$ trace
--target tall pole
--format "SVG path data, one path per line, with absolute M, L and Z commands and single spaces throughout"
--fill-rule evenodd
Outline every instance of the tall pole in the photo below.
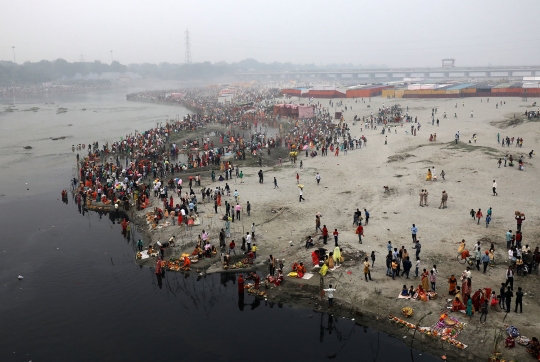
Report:
M 110 51 L 111 57 L 111 64 L 113 61 L 113 50 Z
M 15 46 L 12 46 L 13 56 L 13 62 L 16 63 L 15 56 Z

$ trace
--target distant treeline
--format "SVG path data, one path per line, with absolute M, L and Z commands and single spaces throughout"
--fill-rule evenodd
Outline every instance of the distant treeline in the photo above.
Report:
M 75 62 L 71 63 L 62 59 L 58 59 L 54 61 L 49 61 L 43 60 L 39 62 L 26 62 L 22 64 L 16 64 L 10 61 L 0 61 L 0 85 L 5 86 L 20 84 L 33 84 L 57 81 L 61 79 L 71 79 L 77 74 L 85 75 L 90 73 L 99 74 L 107 72 L 126 72 L 128 67 L 115 61 L 110 64 L 101 63 L 100 61 L 88 62 Z
M 76 62 L 70 63 L 63 59 L 58 59 L 54 61 L 26 62 L 22 64 L 16 64 L 10 61 L 0 61 L 0 85 L 5 86 L 15 84 L 33 84 L 63 80 L 69 80 L 78 74 L 82 76 L 89 74 L 100 74 L 110 72 L 115 72 L 119 73 L 130 72 L 136 73 L 145 78 L 154 78 L 166 80 L 186 80 L 209 79 L 225 76 L 240 71 L 275 71 L 298 70 L 313 70 L 318 68 L 315 64 L 271 63 L 261 63 L 254 59 L 248 59 L 235 63 L 220 62 L 216 63 L 207 62 L 188 64 L 175 64 L 171 63 L 151 64 L 147 63 L 124 65 L 114 60 L 110 65 L 99 61 L 89 62 Z M 346 68 L 351 69 L 360 67 L 349 64 L 331 64 L 324 67 L 328 69 L 335 68 Z

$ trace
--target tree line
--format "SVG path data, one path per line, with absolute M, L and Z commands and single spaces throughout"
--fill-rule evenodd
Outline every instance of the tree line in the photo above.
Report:
M 62 58 L 54 61 L 26 62 L 19 65 L 10 61 L 0 61 L 0 85 L 4 86 L 15 84 L 33 84 L 57 81 L 61 80 L 67 82 L 74 79 L 75 75 L 85 76 L 91 74 L 100 74 L 110 72 L 116 72 L 120 73 L 133 72 L 145 78 L 168 80 L 188 80 L 209 79 L 221 77 L 241 71 L 276 71 L 299 70 L 314 70 L 319 68 L 314 64 L 299 64 L 275 62 L 271 63 L 261 63 L 254 59 L 247 59 L 233 63 L 219 62 L 215 63 L 207 62 L 188 64 L 180 64 L 168 63 L 152 64 L 148 63 L 123 65 L 116 60 L 109 64 L 98 61 L 90 62 L 68 62 Z M 333 64 L 325 67 L 330 68 L 341 66 L 351 69 L 357 66 L 350 64 L 337 65 Z

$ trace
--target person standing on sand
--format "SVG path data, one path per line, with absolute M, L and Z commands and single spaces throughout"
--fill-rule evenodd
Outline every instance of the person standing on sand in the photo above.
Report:
M 317 185 L 319 185 L 321 178 L 320 174 L 317 172 L 316 177 Z
M 375 251 L 372 251 L 371 255 L 372 265 L 374 268 L 374 263 L 376 258 L 375 253 Z
M 316 215 L 316 232 L 320 230 L 322 233 L 322 229 L 320 227 L 321 223 L 320 220 L 320 216 L 318 215 Z
M 251 206 L 250 202 L 248 200 L 247 202 L 246 210 L 248 215 L 249 216 L 250 216 Z
M 359 224 L 356 230 L 356 234 L 357 234 L 359 239 L 359 243 L 362 244 L 363 229 L 364 228 L 360 225 Z
M 364 266 L 364 271 L 365 281 L 368 282 L 368 278 L 369 276 L 369 280 L 373 281 L 371 277 L 370 270 L 370 264 L 367 257 L 366 256 L 363 264 Z M 517 309 L 517 305 L 516 303 L 516 307 Z
M 334 287 L 333 289 L 331 284 L 330 283 L 329 288 L 323 290 L 326 294 L 328 299 L 328 307 L 329 309 L 332 308 L 333 304 L 333 299 L 334 295 L 333 295 L 336 290 Z
M 423 195 L 424 201 L 424 206 L 428 206 L 428 196 L 429 194 L 426 188 L 424 191 L 424 197 Z
M 279 186 L 278 186 L 276 177 L 274 177 L 274 188 L 279 188 Z
M 412 247 L 416 250 L 416 257 L 418 261 L 419 257 L 421 250 L 421 245 L 419 241 L 420 240 L 415 240 L 416 244 Z
M 423 207 L 424 194 L 424 190 L 423 188 L 419 194 L 420 199 L 420 203 L 419 206 Z
M 496 190 L 497 188 L 497 184 L 495 180 L 493 180 L 492 191 L 493 189 L 493 196 L 498 196 L 498 194 Z
M 411 230 L 412 236 L 412 238 L 413 242 L 417 241 L 417 236 L 418 228 L 414 225 L 416 224 L 412 224 Z
M 365 217 L 366 219 L 365 224 L 367 227 L 369 219 L 370 215 L 366 208 L 364 208 Z
M 337 229 L 335 229 L 333 233 L 335 244 L 335 246 L 339 246 L 338 243 L 338 237 L 339 233 Z
M 299 183 L 299 179 L 300 177 L 298 173 L 296 173 L 296 179 L 298 185 Z
M 444 189 L 442 192 L 441 203 L 439 207 L 439 209 L 443 208 L 443 209 L 447 207 L 446 204 L 448 197 L 448 195 Z
M 323 225 L 322 231 L 323 243 L 325 245 L 327 245 L 328 234 L 328 230 L 326 226 L 327 225 Z

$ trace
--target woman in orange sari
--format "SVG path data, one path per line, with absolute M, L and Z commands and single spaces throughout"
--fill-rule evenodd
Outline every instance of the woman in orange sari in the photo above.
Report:
M 429 274 L 426 269 L 423 269 L 423 271 L 421 275 L 421 281 L 422 287 L 425 292 L 427 292 L 430 290 L 429 283 Z
M 217 200 L 218 206 L 222 207 L 221 206 L 221 193 L 218 193 L 217 198 Z
M 425 289 L 421 286 L 423 285 L 419 285 L 417 289 L 416 288 L 416 293 L 419 300 L 426 302 L 428 301 L 428 298 Z
M 456 294 L 457 280 L 454 275 L 451 275 L 451 276 L 448 281 L 449 285 L 449 295 L 454 295 Z

